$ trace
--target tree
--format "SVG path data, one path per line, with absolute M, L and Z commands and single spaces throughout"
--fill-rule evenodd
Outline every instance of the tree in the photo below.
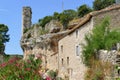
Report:
M 51 16 L 46 16 L 42 19 L 39 19 L 38 24 L 40 24 L 40 26 L 42 26 L 44 28 L 46 26 L 44 25 L 51 21 L 53 17 Z
M 85 4 L 81 6 L 77 9 L 78 15 L 78 17 L 82 17 L 86 14 L 87 14 L 93 10 Z
M 67 28 L 68 22 L 76 17 L 77 17 L 77 12 L 74 10 L 70 9 L 68 10 L 64 10 L 60 15 L 60 21 L 63 25 L 65 30 Z
M 93 2 L 93 6 L 94 10 L 100 10 L 106 7 L 115 3 L 115 0 L 96 0 Z
M 9 41 L 9 35 L 7 34 L 8 30 L 9 30 L 7 26 L 3 24 L 0 24 L 0 54 L 3 54 L 4 53 L 5 45 L 4 44 Z
M 54 20 L 60 20 L 60 14 L 58 12 L 54 12 L 53 17 Z

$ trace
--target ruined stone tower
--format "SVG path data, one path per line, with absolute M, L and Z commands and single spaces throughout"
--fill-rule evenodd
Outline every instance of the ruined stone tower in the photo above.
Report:
M 23 7 L 22 16 L 22 35 L 31 27 L 32 21 L 31 23 L 32 13 L 31 8 L 27 6 L 28 7 Z

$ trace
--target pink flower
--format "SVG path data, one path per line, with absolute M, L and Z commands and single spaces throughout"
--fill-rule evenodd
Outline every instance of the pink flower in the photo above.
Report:
M 16 67 L 20 67 L 20 64 L 16 63 L 15 65 Z
M 10 64 L 11 64 L 21 59 L 17 57 L 13 57 L 9 59 L 8 62 Z
M 29 60 L 27 60 L 27 63 L 30 64 L 32 62 Z
M 46 80 L 50 80 L 52 79 L 48 76 L 47 75 Z
M 2 67 L 2 68 L 8 65 L 6 64 L 8 63 L 2 63 L 1 65 L 0 63 L 0 67 Z
M 38 60 L 39 57 L 41 60 L 42 56 L 39 54 L 35 54 L 35 56 Z

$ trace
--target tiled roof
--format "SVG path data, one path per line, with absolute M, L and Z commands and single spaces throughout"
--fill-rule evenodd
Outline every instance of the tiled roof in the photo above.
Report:
M 102 13 L 108 12 L 112 10 L 115 10 L 120 9 L 120 5 L 119 4 L 116 4 L 112 5 L 101 10 L 97 11 L 90 12 L 90 13 L 86 15 L 82 18 L 81 17 L 81 21 L 73 28 L 69 31 L 69 35 L 70 34 L 76 30 L 77 29 L 81 27 L 82 27 L 82 25 L 86 24 L 91 18 Z

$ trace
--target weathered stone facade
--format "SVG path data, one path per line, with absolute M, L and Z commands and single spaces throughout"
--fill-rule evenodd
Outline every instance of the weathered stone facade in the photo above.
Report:
M 32 23 L 31 20 L 32 16 L 32 12 L 30 7 L 23 7 L 23 9 L 22 13 L 23 11 L 22 16 L 22 35 L 25 31 L 26 33 L 26 30 L 30 28 Z
M 88 33 L 92 30 L 93 24 L 92 18 L 91 20 L 84 25 L 77 29 L 72 33 L 59 41 L 59 55 L 58 53 L 59 61 L 59 73 L 60 77 L 68 76 L 69 78 L 69 80 L 84 80 L 84 75 L 87 69 L 87 67 L 83 64 L 82 55 L 82 46 L 81 44 L 85 42 L 84 38 L 87 33 Z

